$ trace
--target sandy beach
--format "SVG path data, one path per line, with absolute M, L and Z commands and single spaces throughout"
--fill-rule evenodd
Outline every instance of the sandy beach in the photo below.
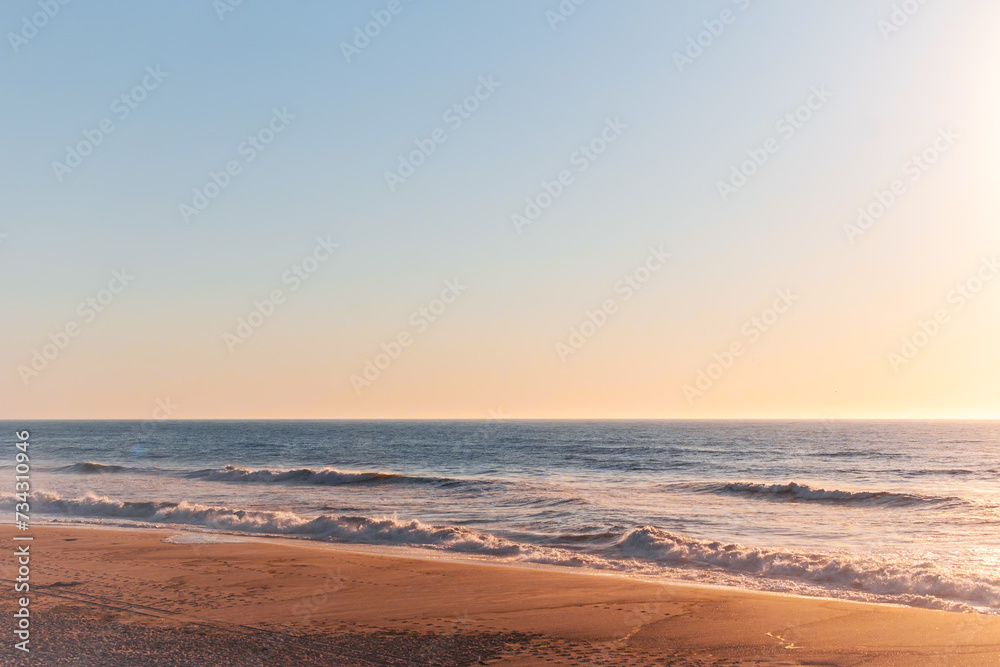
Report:
M 612 576 L 385 555 L 289 540 L 238 539 L 243 541 L 190 543 L 191 534 L 168 530 L 121 530 L 74 526 L 33 528 L 31 572 L 32 654 L 26 658 L 5 642 L 3 663 L 133 665 L 457 665 L 480 664 L 505 665 L 996 665 L 1000 660 L 1000 617 L 646 582 Z M 3 617 L 12 619 L 14 593 L 2 597 Z M 6 558 L 2 576 L 10 587 L 16 574 L 10 558 Z M 12 544 L 13 528 L 2 526 L 3 539 Z

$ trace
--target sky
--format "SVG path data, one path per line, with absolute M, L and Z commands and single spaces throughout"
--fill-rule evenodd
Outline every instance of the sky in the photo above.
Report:
M 0 419 L 406 418 L 1000 418 L 1000 266 L 1000 79 L 999 4 L 982 0 L 942 2 L 718 0 L 682 3 L 558 0 L 263 3 L 257 0 L 147 2 L 12 0 L 0 7 L 0 121 L 0 309 Z

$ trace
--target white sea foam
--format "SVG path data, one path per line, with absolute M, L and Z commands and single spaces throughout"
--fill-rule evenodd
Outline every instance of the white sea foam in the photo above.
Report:
M 840 595 L 848 598 L 901 603 L 940 609 L 993 611 L 1000 614 L 1000 579 L 990 576 L 973 577 L 925 562 L 846 553 L 813 553 L 800 550 L 742 545 L 674 534 L 648 525 L 625 532 L 616 544 L 579 551 L 519 542 L 468 527 L 431 525 L 417 520 L 388 516 L 376 517 L 327 515 L 311 518 L 288 512 L 250 511 L 188 503 L 128 502 L 90 494 L 75 498 L 64 498 L 55 493 L 39 491 L 33 493 L 33 511 L 44 514 L 167 525 L 189 525 L 227 533 L 261 534 L 354 543 L 416 547 L 523 562 L 609 570 L 655 576 L 682 577 L 708 582 L 811 594 Z
M 393 517 L 370 518 L 357 516 L 327 515 L 314 518 L 305 518 L 291 512 L 249 511 L 187 503 L 139 502 L 119 501 L 93 494 L 71 499 L 64 498 L 54 493 L 40 491 L 32 494 L 35 512 L 65 514 L 70 516 L 127 519 L 146 522 L 202 526 L 216 530 L 294 536 L 352 542 L 428 546 L 456 551 L 501 556 L 517 556 L 522 550 L 518 544 L 489 534 L 462 527 L 428 525 L 416 520 L 404 520 Z
M 632 531 L 618 546 L 626 555 L 675 567 L 682 566 L 721 568 L 727 571 L 814 584 L 841 590 L 858 591 L 913 603 L 923 600 L 922 606 L 950 607 L 952 603 L 973 605 L 1000 610 L 1000 579 L 990 578 L 975 579 L 939 568 L 930 562 L 904 564 L 873 556 L 841 553 L 819 554 L 796 550 L 755 547 L 676 535 L 650 526 L 646 526 Z M 925 604 L 929 600 L 936 600 L 941 604 Z

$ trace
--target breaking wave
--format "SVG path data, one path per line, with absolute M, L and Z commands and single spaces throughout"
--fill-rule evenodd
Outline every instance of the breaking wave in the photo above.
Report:
M 282 483 L 332 486 L 389 482 L 434 483 L 443 484 L 456 483 L 459 481 L 447 478 L 417 477 L 394 473 L 374 471 L 343 471 L 332 468 L 324 468 L 316 470 L 308 468 L 292 469 L 249 469 L 228 465 L 221 469 L 207 469 L 185 474 L 189 478 L 213 481 L 251 483 Z
M 835 595 L 846 598 L 961 611 L 1000 613 L 1000 579 L 990 575 L 975 577 L 938 566 L 932 561 L 841 552 L 815 553 L 802 550 L 743 545 L 674 534 L 652 526 L 615 530 L 615 535 L 603 533 L 580 549 L 580 540 L 550 540 L 550 546 L 514 540 L 464 526 L 430 524 L 394 516 L 370 517 L 346 515 L 326 515 L 310 518 L 287 512 L 241 510 L 182 502 L 128 502 L 90 494 L 76 498 L 64 498 L 55 493 L 39 491 L 33 493 L 33 512 L 84 518 L 194 527 L 216 532 L 284 536 L 338 542 L 417 547 L 514 561 L 598 569 L 808 595 Z
M 861 592 L 899 603 L 942 609 L 969 610 L 970 606 L 1000 611 L 1000 579 L 992 578 L 975 579 L 937 567 L 931 562 L 907 563 L 894 562 L 879 557 L 838 553 L 819 554 L 796 550 L 744 546 L 677 535 L 646 525 L 633 531 L 618 545 L 625 555 L 674 567 L 720 568 L 729 572 L 817 585 L 839 591 Z
M 945 503 L 963 503 L 968 501 L 956 497 L 936 496 L 884 491 L 861 491 L 827 490 L 793 482 L 785 484 L 765 484 L 746 482 L 730 482 L 725 484 L 709 485 L 700 485 L 697 489 L 705 492 L 763 497 L 767 499 L 855 504 L 901 505 L 909 506 L 928 505 L 939 505 Z
M 387 517 L 372 518 L 360 516 L 330 515 L 308 518 L 289 512 L 240 510 L 189 503 L 119 501 L 93 494 L 73 499 L 63 498 L 55 493 L 40 491 L 33 494 L 33 508 L 35 512 L 94 518 L 121 519 L 151 523 L 195 526 L 221 531 L 302 537 L 310 539 L 354 543 L 425 547 L 457 552 L 572 565 L 574 560 L 586 561 L 562 550 L 518 543 L 487 533 L 459 526 L 435 526 L 418 521 Z

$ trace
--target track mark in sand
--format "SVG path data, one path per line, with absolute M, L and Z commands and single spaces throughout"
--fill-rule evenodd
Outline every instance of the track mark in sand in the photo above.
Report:
M 789 650 L 792 649 L 797 649 L 802 648 L 795 645 L 793 641 L 789 641 L 789 640 L 779 635 L 768 632 L 767 636 L 771 637 L 777 640 L 782 643 L 784 648 Z
M 116 619 L 112 611 L 189 625 L 180 632 L 191 634 L 190 626 L 199 626 L 203 631 L 242 634 L 256 641 L 265 641 L 274 645 L 314 651 L 329 651 L 328 655 L 341 661 L 329 664 L 414 667 L 425 664 L 471 664 L 469 655 L 454 663 L 451 653 L 466 654 L 491 661 L 517 655 L 535 640 L 535 635 L 513 631 L 501 632 L 479 632 L 470 634 L 425 632 L 398 632 L 351 622 L 357 628 L 370 627 L 370 631 L 350 630 L 345 627 L 340 631 L 348 633 L 346 639 L 330 629 L 310 634 L 203 618 L 161 607 L 129 602 L 105 596 L 65 590 L 53 591 L 49 586 L 40 587 L 38 592 L 42 595 L 74 602 L 86 607 L 102 609 L 106 614 L 100 619 L 107 624 Z M 426 653 L 432 662 L 410 655 L 414 651 Z M 14 582 L 0 577 L 0 582 Z M 399 643 L 396 651 L 390 644 Z M 135 664 L 130 661 L 116 664 Z M 143 626 L 152 631 L 154 626 Z

